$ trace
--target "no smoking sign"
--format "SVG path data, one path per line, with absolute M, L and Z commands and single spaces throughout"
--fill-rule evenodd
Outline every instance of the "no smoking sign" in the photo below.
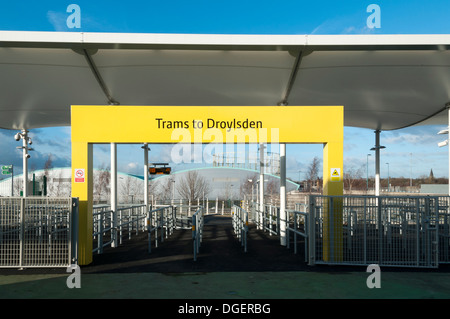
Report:
M 75 183 L 84 183 L 85 181 L 85 169 L 75 169 L 75 173 L 74 180 Z

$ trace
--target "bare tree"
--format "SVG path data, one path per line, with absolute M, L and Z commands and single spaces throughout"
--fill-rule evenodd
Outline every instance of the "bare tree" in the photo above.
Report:
M 151 200 L 156 200 L 160 198 L 160 188 L 159 186 L 160 184 L 158 180 L 149 180 L 149 188 L 148 186 L 149 192 L 149 196 Z M 144 185 L 145 187 L 145 184 Z
M 104 163 L 99 169 L 94 172 L 94 198 L 96 198 L 96 202 L 98 203 L 101 201 L 102 197 L 107 197 L 110 193 L 110 183 L 111 175 L 110 171 L 108 167 L 107 166 L 106 168 Z
M 124 176 L 124 180 L 120 185 L 119 190 L 120 194 L 122 197 L 123 202 L 132 203 L 137 202 L 139 197 L 143 195 L 143 184 L 137 179 L 130 176 L 126 176 L 125 178 Z
M 208 195 L 210 192 L 210 185 L 203 176 L 199 176 L 198 172 L 194 171 L 189 171 L 182 180 L 181 179 L 177 186 L 177 190 L 179 194 L 182 198 L 189 199 L 192 201 L 194 201 Z
M 307 191 L 311 192 L 312 190 L 314 181 L 317 181 L 320 164 L 320 160 L 318 157 L 314 157 L 312 161 L 308 167 L 306 174 L 307 184 Z
M 164 178 L 164 179 L 160 185 L 159 192 L 158 194 L 160 199 L 164 201 L 167 201 L 172 199 L 173 195 L 174 179 L 172 178 Z
M 46 191 L 49 196 L 51 193 L 52 195 L 54 186 L 53 183 L 49 183 L 50 179 L 50 170 L 53 169 L 53 159 L 51 154 L 49 154 L 47 159 L 45 163 L 44 164 L 44 176 L 46 180 L 46 185 L 47 189 Z
M 22 179 L 14 178 L 13 186 L 13 190 L 14 196 L 19 196 L 23 186 L 23 181 L 21 180 Z
M 343 175 L 344 180 L 344 184 L 351 193 L 353 186 L 355 186 L 357 182 L 361 180 L 363 173 L 363 167 L 356 168 L 352 166 L 352 167 L 346 169 Z
M 252 198 L 252 192 L 254 193 L 256 188 L 258 177 L 257 173 L 252 175 L 247 177 L 243 183 L 241 181 L 240 187 L 240 191 L 241 195 L 246 195 L 248 199 L 249 198 Z
M 47 159 L 45 163 L 44 164 L 44 171 L 46 176 L 48 176 L 48 171 L 53 168 L 53 159 L 51 154 L 49 154 Z
M 272 179 L 268 181 L 266 187 L 266 193 L 270 196 L 278 195 L 279 194 L 280 186 L 280 182 L 273 179 Z

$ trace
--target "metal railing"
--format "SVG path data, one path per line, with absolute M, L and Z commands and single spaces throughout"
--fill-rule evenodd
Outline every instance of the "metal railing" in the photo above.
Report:
M 439 263 L 446 264 L 450 263 L 450 196 L 439 196 L 438 199 L 438 230 L 439 244 L 438 242 L 439 250 Z
M 423 268 L 438 267 L 438 264 L 450 263 L 450 196 L 326 196 L 312 195 L 308 204 L 295 204 L 295 210 L 286 210 L 286 225 L 287 247 L 290 248 L 292 237 L 294 245 L 294 253 L 298 252 L 297 242 L 304 241 L 305 260 L 311 265 L 320 264 L 367 265 L 373 263 L 386 266 L 393 266 Z M 280 236 L 280 220 L 279 207 L 264 204 L 264 212 L 259 211 L 259 206 L 252 203 L 250 217 L 259 230 L 268 231 L 272 235 Z
M 293 236 L 294 250 L 294 254 L 297 254 L 298 248 L 297 250 L 297 245 L 298 241 L 297 236 L 298 235 L 304 238 L 304 242 L 305 262 L 309 261 L 308 260 L 308 227 L 307 229 L 308 223 L 308 213 L 305 212 L 286 210 L 287 225 L 286 230 L 286 238 L 287 248 L 290 249 L 290 237 L 291 233 Z
M 110 246 L 113 242 L 114 238 L 113 231 L 113 219 L 114 219 L 112 210 L 108 210 L 104 207 L 97 209 L 94 208 L 93 215 L 93 237 L 94 241 L 93 246 L 93 252 L 97 252 L 98 254 L 102 254 L 105 247 Z
M 145 224 L 147 216 L 146 207 L 145 205 L 138 205 L 118 208 L 116 213 L 106 205 L 102 206 L 95 206 L 93 209 L 93 237 L 94 241 L 93 246 L 93 252 L 97 252 L 99 254 L 103 253 L 105 247 L 119 245 L 123 244 L 123 237 L 127 234 L 130 240 L 133 233 L 139 234 L 139 230 L 145 231 Z M 116 218 L 116 224 L 114 227 L 114 221 Z
M 193 247 L 194 261 L 198 260 L 197 259 L 197 254 L 199 253 L 199 249 L 201 245 L 203 232 L 204 218 L 203 207 L 198 207 L 197 211 L 193 214 L 192 219 L 192 231 Z
M 11 197 L 0 198 L 0 267 L 5 268 L 66 267 L 77 262 L 77 218 L 78 200 L 70 198 Z
M 309 230 L 309 242 L 310 264 L 320 263 L 333 264 L 366 265 L 373 263 L 386 266 L 419 267 L 436 268 L 439 263 L 439 213 L 439 201 L 438 197 L 420 196 L 389 196 L 385 197 L 355 196 L 311 196 L 310 203 L 311 220 Z
M 146 217 L 147 219 L 146 205 L 136 205 L 138 206 L 125 207 L 117 209 L 118 217 L 118 224 L 117 228 L 119 240 L 119 244 L 123 244 L 123 236 L 128 233 L 128 239 L 131 239 L 133 232 L 136 236 L 139 235 L 139 230 L 145 231 L 146 227 Z
M 257 226 L 257 229 L 263 230 L 265 232 L 269 232 L 269 235 L 280 235 L 280 208 L 276 206 L 269 204 L 265 204 L 263 213 L 261 211 L 259 205 L 252 205 L 252 219 Z
M 248 225 L 249 220 L 248 217 L 248 212 L 239 206 L 233 205 L 232 210 L 232 221 L 233 229 L 238 239 L 241 243 L 241 245 L 244 249 L 244 252 L 247 252 Z
M 152 246 L 152 232 L 154 235 L 154 240 L 156 249 L 158 246 L 160 240 L 161 243 L 165 241 L 163 240 L 173 233 L 173 231 L 176 226 L 176 209 L 172 206 L 166 206 L 149 210 L 147 220 L 148 242 L 148 250 L 151 254 Z

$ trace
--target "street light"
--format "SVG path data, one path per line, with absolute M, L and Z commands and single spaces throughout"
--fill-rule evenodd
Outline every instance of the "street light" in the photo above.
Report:
M 30 154 L 28 154 L 28 151 L 32 151 L 33 149 L 27 146 L 32 144 L 32 140 L 31 139 L 28 135 L 28 131 L 24 129 L 22 131 L 17 133 L 14 137 L 16 141 L 19 141 L 21 138 L 23 142 L 22 146 L 16 148 L 18 149 L 22 149 L 23 151 L 23 183 L 24 181 L 23 190 L 23 197 L 26 197 L 28 194 L 28 159 L 30 158 Z
M 172 197 L 172 201 L 174 204 L 175 194 L 175 180 L 173 177 L 172 181 L 173 185 L 172 183 L 173 192 Z
M 253 201 L 254 197 L 253 196 L 254 188 L 254 184 L 252 179 L 248 179 L 248 182 L 251 183 L 252 188 L 251 193 L 251 200 L 253 206 Z
M 412 187 L 412 153 L 410 153 L 410 187 Z
M 386 148 L 385 146 L 377 146 L 379 147 L 374 147 L 369 150 L 374 151 Z
M 390 192 L 390 188 L 389 173 L 389 163 L 386 163 L 388 168 L 388 192 Z
M 386 147 L 380 145 L 380 130 L 375 130 L 376 136 L 376 140 L 375 147 L 371 148 L 371 151 L 375 151 L 375 196 L 379 196 L 380 194 L 380 149 L 384 149 Z
M 447 140 L 438 143 L 439 148 L 440 147 L 443 147 L 449 145 L 449 139 L 445 139 Z M 445 129 L 438 132 L 438 134 L 449 134 L 450 126 Z M 450 108 L 450 103 L 448 103 L 446 105 L 448 111 Z M 449 154 L 449 172 L 450 170 L 450 153 Z M 450 178 L 449 180 L 449 195 L 450 193 Z M 450 111 L 449 113 L 449 122 L 450 120 Z M 410 184 L 412 184 L 412 177 L 411 180 Z M 412 172 L 412 167 L 411 169 Z M 449 151 L 450 152 L 450 148 Z M 410 165 L 412 166 L 412 164 Z M 411 161 L 412 163 L 412 160 Z M 411 174 L 412 176 L 412 173 Z
M 368 157 L 372 155 L 371 154 L 367 154 L 367 158 L 366 171 L 367 177 L 366 182 L 367 192 L 369 187 L 368 184 L 368 178 L 369 180 L 368 175 Z

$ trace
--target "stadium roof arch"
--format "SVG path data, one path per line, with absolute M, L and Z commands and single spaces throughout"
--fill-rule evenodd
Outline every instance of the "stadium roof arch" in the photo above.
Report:
M 70 126 L 70 105 L 180 105 L 255 106 L 278 105 L 344 105 L 344 125 L 379 130 L 393 130 L 419 124 L 448 124 L 447 106 L 450 101 L 450 35 L 260 35 L 162 34 L 0 31 L 0 129 L 30 129 L 42 127 Z

